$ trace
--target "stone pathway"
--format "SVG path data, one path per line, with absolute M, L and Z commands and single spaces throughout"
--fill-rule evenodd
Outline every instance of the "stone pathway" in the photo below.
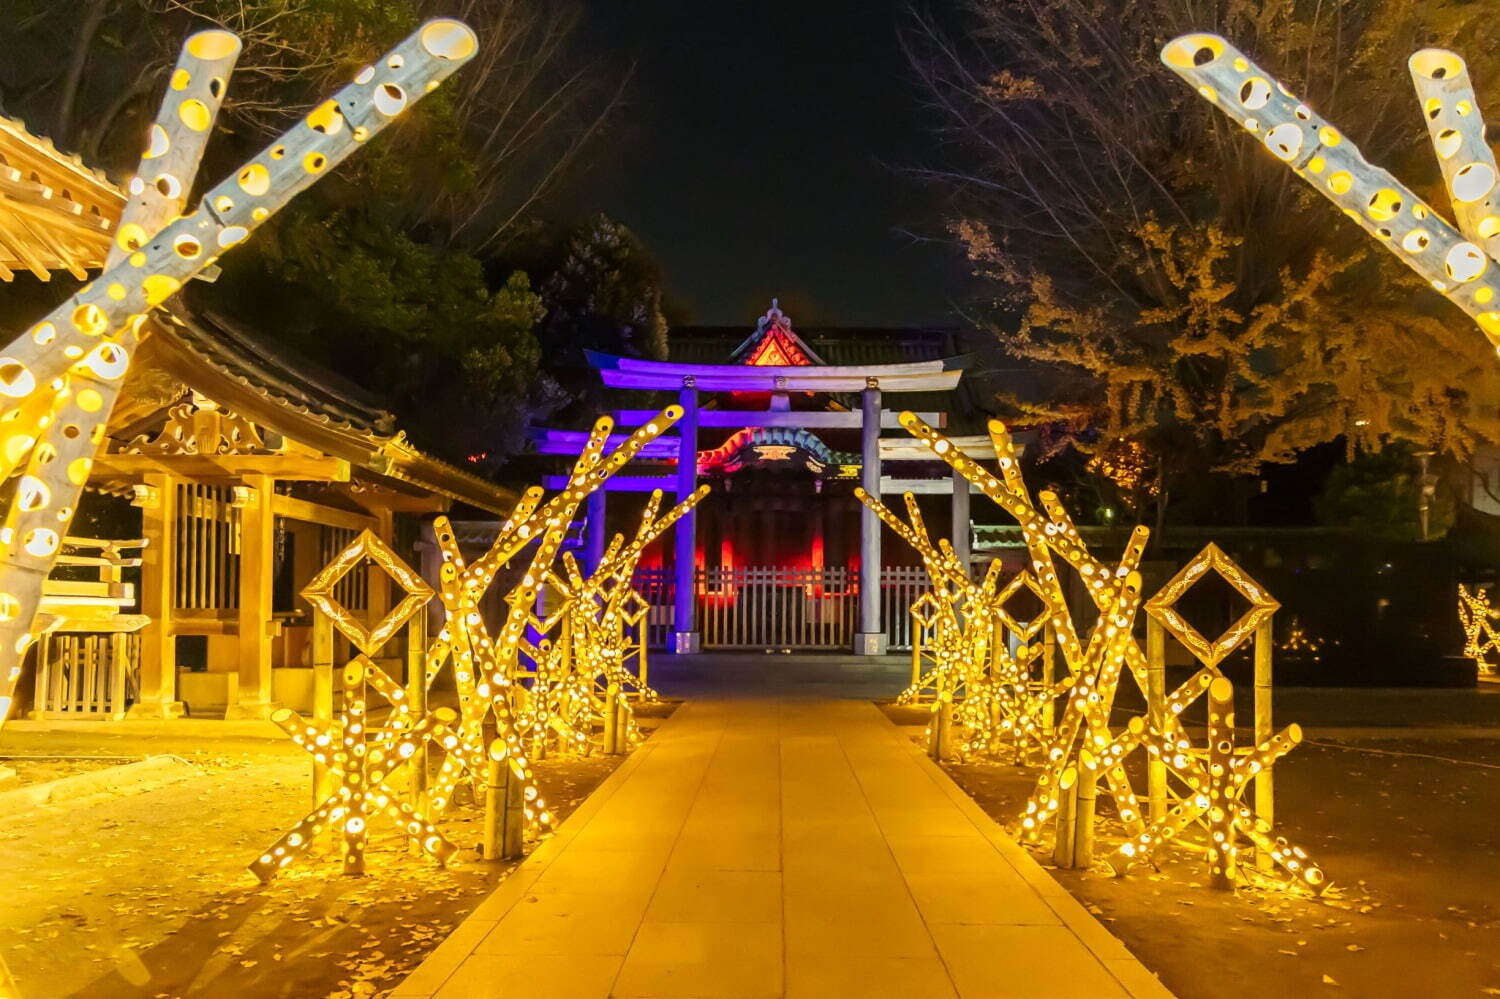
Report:
M 688 702 L 398 988 L 392 999 L 719 997 L 1031 997 L 1097 999 L 1171 996 L 1141 964 L 868 702 L 766 699 Z

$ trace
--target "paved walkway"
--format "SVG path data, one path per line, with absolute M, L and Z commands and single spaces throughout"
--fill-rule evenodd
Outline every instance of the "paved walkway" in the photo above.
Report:
M 394 992 L 395 999 L 712 997 L 1033 997 L 1095 999 L 1169 995 L 1129 953 L 868 702 L 766 699 L 688 702 Z

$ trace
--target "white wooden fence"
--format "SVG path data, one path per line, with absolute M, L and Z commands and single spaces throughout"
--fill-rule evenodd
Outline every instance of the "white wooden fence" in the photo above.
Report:
M 704 649 L 849 650 L 858 626 L 858 574 L 845 567 L 805 568 L 745 566 L 700 570 L 697 575 L 697 621 Z M 911 649 L 910 605 L 927 587 L 927 576 L 921 567 L 895 566 L 882 569 L 882 614 L 891 650 L 898 651 Z M 674 579 L 671 567 L 642 569 L 634 577 L 635 588 L 652 607 L 648 615 L 648 644 L 655 649 L 669 647 L 673 628 Z

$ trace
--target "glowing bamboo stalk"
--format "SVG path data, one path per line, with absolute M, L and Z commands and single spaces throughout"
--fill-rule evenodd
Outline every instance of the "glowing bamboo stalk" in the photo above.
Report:
M 1485 138 L 1485 127 L 1464 60 L 1453 52 L 1431 48 L 1417 51 L 1407 63 L 1451 201 L 1458 229 L 1472 240 L 1481 244 L 1492 259 L 1500 260 L 1500 208 L 1496 198 L 1497 162 Z
M 199 209 L 171 223 L 135 248 L 122 241 L 130 256 L 103 273 L 13 344 L 0 361 L 0 395 L 23 401 L 34 392 L 53 392 L 56 397 L 46 440 L 20 446 L 7 440 L 0 453 L 33 451 L 0 527 L 0 688 L 0 722 L 7 716 L 44 582 L 69 525 L 131 355 L 126 343 L 144 321 L 147 312 L 250 233 L 473 55 L 478 43 L 470 29 L 455 20 L 436 20 L 427 23 L 230 178 L 209 191 Z M 176 105 L 179 117 L 194 131 L 207 131 L 206 111 L 183 102 Z
M 1500 349 L 1500 311 L 1496 311 L 1497 275 L 1483 249 L 1462 234 L 1388 172 L 1367 162 L 1355 145 L 1220 36 L 1200 33 L 1177 37 L 1162 49 L 1162 62 L 1254 135 L 1275 155 L 1440 292 L 1471 316 L 1493 345 Z M 1495 172 L 1489 167 L 1489 186 L 1483 185 L 1484 169 L 1471 170 L 1465 183 L 1490 190 Z

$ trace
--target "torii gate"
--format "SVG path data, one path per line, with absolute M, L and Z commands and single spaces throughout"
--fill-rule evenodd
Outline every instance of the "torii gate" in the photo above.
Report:
M 70 524 L 148 312 L 234 246 L 473 56 L 478 40 L 466 24 L 438 18 L 422 26 L 203 197 L 197 209 L 185 214 L 186 200 L 241 45 L 230 31 L 207 30 L 187 38 L 148 138 L 102 274 L 3 350 L 0 360 L 0 394 L 6 401 L 0 420 L 0 476 L 20 475 L 0 508 L 0 725 L 9 713 L 24 657 L 35 637 L 33 630 L 41 592 Z

